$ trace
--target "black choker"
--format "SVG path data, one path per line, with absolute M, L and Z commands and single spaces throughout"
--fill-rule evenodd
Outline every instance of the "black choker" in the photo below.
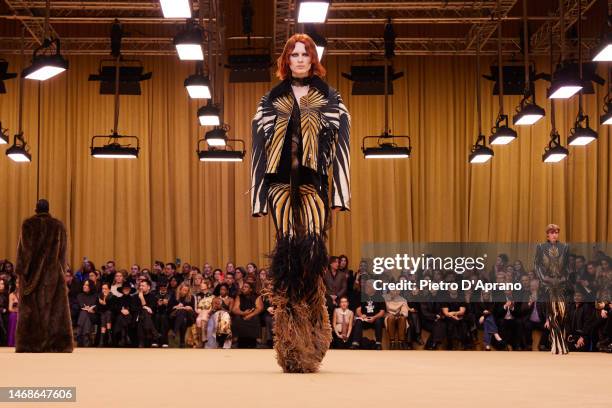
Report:
M 312 81 L 312 77 L 308 77 L 300 78 L 292 77 L 291 80 L 291 85 L 294 86 L 306 86 L 310 85 L 311 81 Z

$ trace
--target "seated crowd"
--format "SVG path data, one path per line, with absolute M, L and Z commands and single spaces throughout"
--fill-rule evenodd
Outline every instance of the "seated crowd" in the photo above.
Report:
M 87 258 L 75 273 L 68 267 L 65 274 L 75 338 L 79 347 L 121 347 L 272 348 L 274 311 L 267 294 L 271 284 L 266 271 L 251 263 L 244 268 L 228 262 L 225 269 L 214 269 L 206 262 L 201 269 L 186 263 L 180 265 L 155 261 L 151 269 L 141 269 L 139 265 L 132 265 L 129 271 L 116 268 L 115 261 L 109 261 L 98 270 Z M 324 278 L 327 289 L 327 306 L 333 333 L 332 348 L 381 349 L 385 336 L 390 349 L 409 349 L 421 347 L 431 350 L 442 348 L 474 349 L 480 343 L 485 350 L 498 349 L 531 350 L 534 329 L 541 332 L 538 350 L 549 350 L 547 312 L 539 281 L 533 271 L 526 272 L 521 261 L 509 262 L 507 255 L 500 254 L 493 269 L 482 274 L 472 270 L 460 275 L 452 271 L 424 270 L 400 275 L 396 280 L 447 282 L 478 279 L 494 282 L 520 282 L 525 292 L 521 297 L 512 292 L 451 291 L 442 300 L 435 291 L 420 290 L 379 292 L 374 289 L 373 278 L 363 260 L 355 273 L 349 268 L 347 256 L 331 257 Z M 602 253 L 588 263 L 583 256 L 570 256 L 569 286 L 573 289 L 568 297 L 565 333 L 572 351 L 612 351 L 612 323 L 609 315 L 611 311 L 612 275 L 609 257 Z M 14 333 L 18 316 L 18 283 L 10 261 L 0 261 L 0 346 L 14 346 Z M 372 336 L 363 330 L 373 329 Z

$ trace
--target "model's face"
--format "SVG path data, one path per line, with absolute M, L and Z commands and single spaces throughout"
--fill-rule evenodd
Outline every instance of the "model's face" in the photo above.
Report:
M 557 231 L 549 231 L 547 234 L 547 239 L 552 243 L 556 243 L 558 240 L 559 236 L 559 232 Z
M 304 43 L 298 41 L 289 57 L 289 66 L 293 77 L 298 78 L 303 78 L 309 76 L 310 71 L 311 67 L 311 57 L 307 51 Z

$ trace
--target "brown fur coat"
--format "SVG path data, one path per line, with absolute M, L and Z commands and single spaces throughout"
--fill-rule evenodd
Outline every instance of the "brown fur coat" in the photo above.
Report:
M 64 278 L 66 243 L 66 231 L 62 222 L 45 213 L 27 218 L 23 223 L 18 248 L 16 271 L 20 283 L 19 288 L 20 293 L 19 316 L 16 332 L 16 352 L 73 352 L 73 338 L 67 289 Z

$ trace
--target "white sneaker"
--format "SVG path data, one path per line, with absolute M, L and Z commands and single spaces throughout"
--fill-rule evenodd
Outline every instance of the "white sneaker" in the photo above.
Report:
M 152 343 L 151 346 L 151 347 L 156 348 L 160 346 L 156 343 Z
M 162 348 L 168 348 L 169 347 L 168 344 L 162 344 Z

